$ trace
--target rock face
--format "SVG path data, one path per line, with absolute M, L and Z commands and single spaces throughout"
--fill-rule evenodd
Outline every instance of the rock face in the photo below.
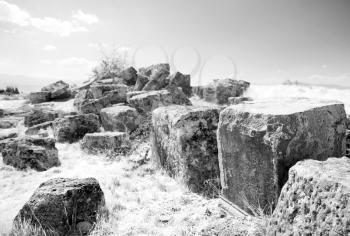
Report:
M 77 233 L 79 225 L 84 224 L 92 226 L 96 222 L 96 218 L 101 207 L 105 205 L 104 195 L 97 180 L 93 178 L 79 179 L 57 178 L 46 181 L 41 184 L 19 212 L 14 221 L 15 225 L 18 222 L 25 220 L 37 227 L 42 227 L 45 231 L 47 235 L 76 235 L 73 233 Z
M 49 92 L 50 96 L 50 99 L 53 100 L 63 99 L 70 98 L 72 94 L 68 84 L 61 80 L 46 86 L 41 89 L 42 92 Z
M 185 75 L 179 72 L 177 72 L 174 74 L 169 76 L 168 81 L 169 79 L 169 83 L 168 87 L 180 87 L 186 96 L 190 97 L 192 94 L 191 82 L 190 75 Z
M 19 124 L 22 119 L 23 118 L 11 116 L 7 116 L 7 117 L 0 118 L 0 129 L 6 129 L 15 127 Z
M 40 91 L 42 92 L 33 92 L 29 94 L 29 99 L 32 104 L 34 104 L 46 102 L 50 100 L 50 92 L 44 91 Z
M 133 92 L 128 92 L 126 96 L 126 102 L 129 103 L 130 103 L 130 99 L 135 96 L 138 95 L 145 93 L 147 92 L 145 91 L 131 91 Z
M 93 133 L 98 131 L 100 127 L 99 117 L 94 114 L 84 114 L 82 115 L 67 116 L 62 118 L 56 119 L 53 124 L 53 128 L 55 137 L 58 142 L 67 142 L 72 143 L 79 140 L 79 139 L 83 138 L 86 133 Z
M 172 176 L 178 176 L 189 186 L 192 191 L 198 192 L 202 192 L 206 191 L 205 186 L 205 181 L 214 179 L 218 181 L 219 175 L 219 168 L 218 164 L 216 135 L 217 125 L 219 118 L 219 109 L 211 107 L 193 107 L 173 105 L 174 106 L 161 107 L 153 111 L 152 116 L 153 131 L 152 134 L 152 155 L 158 164 L 162 167 Z
M 99 114 L 101 109 L 111 105 L 111 100 L 110 96 L 105 96 L 98 99 L 88 99 L 83 101 L 77 108 L 77 110 L 81 113 L 86 114 L 90 113 Z
M 139 124 L 140 118 L 138 113 L 136 109 L 128 106 L 119 105 L 115 105 L 117 106 L 114 106 L 102 109 L 100 113 L 102 125 L 105 130 L 108 131 L 114 131 L 127 132 L 129 133 L 135 130 Z
M 165 71 L 170 71 L 170 65 L 167 63 L 162 63 L 158 64 L 155 64 L 145 68 L 141 68 L 139 69 L 139 73 L 148 77 L 149 77 L 156 71 L 164 70 Z
M 26 135 L 37 135 L 42 131 L 49 130 L 47 129 L 53 128 L 53 123 L 55 122 L 51 121 L 46 121 L 48 122 L 45 122 L 29 127 L 25 132 Z
M 83 89 L 79 91 L 78 92 L 75 96 L 74 103 L 72 104 L 76 107 L 82 106 L 81 105 L 85 100 L 89 99 L 93 99 L 93 96 L 90 90 L 86 89 Z
M 181 96 L 176 96 L 176 93 L 172 93 L 166 90 L 161 90 L 157 91 L 152 91 L 148 92 L 138 95 L 132 97 L 129 101 L 130 105 L 134 107 L 140 112 L 147 113 L 145 112 L 150 112 L 159 107 L 163 106 L 167 106 L 173 104 L 181 105 L 183 104 L 187 105 L 191 105 L 191 103 L 187 97 L 185 95 Z
M 168 77 L 170 73 L 168 70 L 157 70 L 151 73 L 150 79 L 147 83 L 143 88 L 142 90 L 147 91 L 155 90 L 159 90 L 165 88 L 169 83 Z
M 290 169 L 288 181 L 283 188 L 276 208 L 272 216 L 268 230 L 269 235 L 349 235 L 350 231 L 350 159 L 346 157 L 341 158 L 330 158 L 326 161 L 307 160 L 299 162 Z
M 218 146 L 221 182 L 224 196 L 232 202 L 245 209 L 244 197 L 251 205 L 264 207 L 276 204 L 280 191 L 288 177 L 288 169 L 298 161 L 305 159 L 312 159 L 323 160 L 330 156 L 338 157 L 344 155 L 345 141 L 345 114 L 344 105 L 339 103 L 301 98 L 299 99 L 287 99 L 255 101 L 228 107 L 221 112 L 218 133 Z
M 112 152 L 118 152 L 122 150 L 124 148 L 128 147 L 128 140 L 127 133 L 123 132 L 103 132 L 101 133 L 90 133 L 85 135 L 81 143 L 81 145 L 82 149 L 88 151 L 86 152 L 91 153 L 95 154 L 97 153 Z
M 13 166 L 19 169 L 23 169 L 30 168 L 40 171 L 44 171 L 52 167 L 61 165 L 58 158 L 58 151 L 55 146 L 55 142 L 54 139 L 48 138 L 41 138 L 26 137 L 22 138 L 18 138 L 12 139 L 7 140 L 2 151 L 3 161 L 5 164 Z
M 137 77 L 136 83 L 134 87 L 134 91 L 138 91 L 142 90 L 145 85 L 149 82 L 149 77 L 142 75 L 138 75 L 138 79 Z
M 208 85 L 203 88 L 203 97 L 205 101 L 209 102 L 213 102 L 221 105 L 223 104 L 227 104 L 228 102 L 228 98 L 231 97 L 236 97 L 241 96 L 246 89 L 250 86 L 250 83 L 242 80 L 236 81 L 238 80 L 231 79 L 227 78 L 229 79 L 215 80 L 210 84 Z
M 59 113 L 57 111 L 40 109 L 35 109 L 27 115 L 26 115 L 24 120 L 24 124 L 26 127 L 30 127 L 42 123 L 49 121 L 52 121 L 59 117 Z
M 126 95 L 128 88 L 129 87 L 123 84 L 93 84 L 92 86 L 91 84 L 90 91 L 91 93 L 93 98 L 96 99 L 100 98 L 106 95 L 107 92 L 115 90 L 119 92 L 121 97 L 122 95 L 124 98 L 124 102 L 126 99 Z
M 118 77 L 120 77 L 124 81 L 126 85 L 131 86 L 135 85 L 137 78 L 137 71 L 132 66 L 121 71 L 118 75 Z

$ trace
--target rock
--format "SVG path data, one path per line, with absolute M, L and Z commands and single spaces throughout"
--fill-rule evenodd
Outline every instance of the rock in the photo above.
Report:
M 138 113 L 136 109 L 128 106 L 116 105 L 118 106 L 114 106 L 102 109 L 100 113 L 102 125 L 105 130 L 108 131 L 115 131 L 126 132 L 130 133 L 136 129 L 139 124 L 140 118 Z
M 98 99 L 88 99 L 81 103 L 77 108 L 78 111 L 83 114 L 87 114 L 91 113 L 95 114 L 99 114 L 101 109 L 102 109 L 111 105 L 111 100 L 110 96 L 105 96 Z
M 83 150 L 85 150 L 89 153 L 95 154 L 99 153 L 112 152 L 118 152 L 123 150 L 121 149 L 124 149 L 129 146 L 128 140 L 127 133 L 123 132 L 103 132 L 101 133 L 90 133 L 85 135 L 81 143 L 81 146 Z
M 42 123 L 49 121 L 52 121 L 59 117 L 59 113 L 58 111 L 50 110 L 38 109 L 34 109 L 32 112 L 25 116 L 24 120 L 24 124 L 26 127 L 30 127 Z
M 72 95 L 71 91 L 68 84 L 61 80 L 54 83 L 50 84 L 46 86 L 41 89 L 41 92 L 49 92 L 50 94 L 50 99 L 53 100 L 57 100 L 70 98 Z
M 288 177 L 288 171 L 298 160 L 311 159 L 323 160 L 330 156 L 338 157 L 343 155 L 345 146 L 345 114 L 344 105 L 337 102 L 333 102 L 303 98 L 286 98 L 286 99 L 254 101 L 228 107 L 221 112 L 218 133 L 218 143 L 221 183 L 224 197 L 241 207 L 247 209 L 244 198 L 253 206 L 259 205 L 263 208 L 274 207 L 277 202 L 280 191 Z
M 247 101 L 254 101 L 251 98 L 247 97 L 229 97 L 228 100 L 228 104 L 233 105 L 239 104 Z
M 55 146 L 55 140 L 50 138 L 43 138 L 25 137 L 23 138 L 8 139 L 2 151 L 3 161 L 5 164 L 13 166 L 19 169 L 23 169 L 30 168 L 34 169 L 38 171 L 43 171 L 47 170 L 52 167 L 61 165 L 58 156 L 58 151 Z
M 350 131 L 348 128 L 346 131 L 346 156 L 349 157 L 350 157 Z
M 152 146 L 152 155 L 155 159 L 156 163 L 162 167 L 172 176 L 180 177 L 182 181 L 187 184 L 192 191 L 199 192 L 203 192 L 207 191 L 205 183 L 208 180 L 216 180 L 218 183 L 219 175 L 219 171 L 217 151 L 216 131 L 219 118 L 219 108 L 211 107 L 198 107 L 174 105 L 155 109 L 152 113 L 152 120 L 153 130 L 151 138 Z
M 192 88 L 193 94 L 194 94 L 198 96 L 199 98 L 203 99 L 204 95 L 203 96 L 204 87 L 202 86 L 195 86 Z
M 111 104 L 124 103 L 128 100 L 127 99 L 128 86 L 121 84 L 119 84 L 118 87 L 113 90 L 109 91 L 105 93 L 104 92 L 104 96 L 109 96 Z
M 146 91 L 131 91 L 130 93 L 129 91 L 126 95 L 126 102 L 129 103 L 131 98 L 137 95 L 138 95 L 148 92 Z
M 175 94 L 170 92 L 166 90 L 161 90 L 157 91 L 151 91 L 138 95 L 133 96 L 129 101 L 129 104 L 137 109 L 139 112 L 144 113 L 150 112 L 157 108 L 162 106 L 166 106 L 174 104 L 181 105 L 185 104 L 186 105 L 191 105 L 191 103 L 185 95 L 181 96 L 176 96 L 179 94 Z
M 164 70 L 165 71 L 170 71 L 170 65 L 167 63 L 162 63 L 158 64 L 155 64 L 145 68 L 141 68 L 139 69 L 139 73 L 148 77 L 149 77 L 156 71 Z
M 19 117 L 7 116 L 8 117 L 0 118 L 0 129 L 7 129 L 16 127 L 20 122 L 23 119 Z
M 131 86 L 135 85 L 136 81 L 138 76 L 137 77 L 137 72 L 132 66 L 121 71 L 118 75 L 118 77 L 122 78 L 126 85 Z
M 307 160 L 299 162 L 289 170 L 289 177 L 287 182 L 283 188 L 268 228 L 268 235 L 349 235 L 350 231 L 350 159 L 346 157 L 340 158 L 330 158 L 326 161 Z
M 0 118 L 4 116 L 5 111 L 2 109 L 0 109 Z
M 14 138 L 15 138 L 19 135 L 15 132 L 9 132 L 11 133 L 0 134 L 0 141 L 7 139 Z M 0 153 L 4 147 L 3 145 L 0 149 Z
M 79 139 L 83 138 L 86 133 L 93 133 L 98 131 L 100 127 L 99 117 L 94 114 L 84 114 L 82 115 L 68 116 L 61 118 L 55 120 L 53 124 L 54 136 L 58 142 L 67 142 L 72 143 L 79 140 Z
M 75 96 L 74 103 L 72 104 L 76 107 L 82 106 L 81 105 L 84 101 L 88 99 L 92 99 L 94 98 L 90 90 L 88 89 L 82 89 L 84 90 L 80 90 Z
M 159 90 L 160 90 L 166 87 L 169 83 L 168 77 L 170 73 L 169 72 L 168 70 L 155 70 L 151 75 L 149 81 L 143 88 L 142 90 L 144 91 Z
M 50 92 L 42 91 L 40 92 L 31 92 L 29 95 L 29 99 L 32 104 L 41 103 L 46 102 L 50 100 Z
M 229 79 L 215 80 L 210 84 L 208 85 L 203 88 L 203 97 L 205 101 L 216 103 L 221 105 L 223 104 L 227 104 L 228 102 L 228 98 L 231 97 L 236 97 L 241 96 L 246 89 L 250 86 L 250 83 L 245 81 L 239 80 L 230 79 L 228 78 Z
M 96 223 L 98 213 L 105 204 L 104 195 L 97 180 L 93 178 L 78 179 L 64 178 L 54 178 L 56 179 L 51 179 L 41 184 L 19 212 L 14 221 L 15 225 L 23 221 L 29 222 L 32 226 L 43 228 L 47 235 L 72 235 L 72 232 L 77 232 L 83 225 L 88 223 L 92 225 Z
M 169 83 L 168 87 L 178 87 L 182 88 L 182 90 L 187 97 L 190 97 L 192 94 L 191 82 L 190 75 L 185 75 L 179 72 L 177 72 L 174 74 L 169 76 L 168 81 L 169 79 Z
M 125 93 L 125 97 L 128 89 L 128 86 L 127 86 L 123 84 L 94 84 L 90 86 L 90 91 L 94 99 L 98 99 L 106 95 L 106 91 L 107 92 L 114 90 L 120 91 L 121 93 Z
M 51 128 L 52 130 L 53 126 L 53 121 L 46 121 L 48 122 L 39 123 L 41 124 L 34 125 L 28 128 L 25 132 L 26 135 L 37 135 L 43 132 L 44 130 L 44 132 Z
M 144 87 L 149 81 L 149 77 L 142 75 L 138 75 L 135 86 L 134 87 L 134 91 L 141 91 Z

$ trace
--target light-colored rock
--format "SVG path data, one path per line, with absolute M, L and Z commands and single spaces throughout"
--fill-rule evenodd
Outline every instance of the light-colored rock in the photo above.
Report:
M 167 63 L 161 63 L 159 64 L 155 64 L 145 68 L 141 68 L 139 69 L 139 73 L 148 77 L 149 77 L 156 71 L 162 70 L 166 71 L 170 71 L 170 65 Z
M 22 119 L 21 117 L 8 116 L 6 117 L 0 118 L 0 129 L 7 129 L 15 127 L 20 123 Z
M 24 124 L 26 127 L 30 127 L 42 123 L 49 121 L 52 121 L 59 117 L 59 113 L 58 111 L 42 109 L 35 109 L 24 117 Z
M 70 98 L 72 95 L 72 93 L 70 89 L 69 84 L 65 83 L 65 82 L 61 80 L 54 83 L 50 84 L 46 86 L 41 89 L 41 92 L 49 92 L 50 95 L 49 96 L 51 100 L 55 100 L 64 99 Z
M 73 235 L 73 232 L 79 232 L 77 227 L 81 227 L 82 222 L 86 222 L 92 225 L 96 223 L 97 217 L 100 210 L 105 204 L 104 195 L 97 180 L 93 178 L 78 179 L 62 178 L 54 178 L 56 179 L 51 179 L 41 184 L 19 212 L 14 221 L 14 225 L 15 225 L 22 221 L 26 221 L 33 226 L 43 228 L 47 235 Z
M 138 95 L 148 92 L 146 91 L 131 91 L 130 93 L 129 91 L 126 95 L 126 102 L 129 103 L 131 98 L 137 95 Z
M 129 100 L 129 104 L 134 107 L 140 112 L 147 113 L 145 112 L 150 112 L 157 108 L 162 106 L 166 106 L 174 104 L 181 105 L 185 104 L 186 105 L 191 105 L 191 103 L 187 97 L 183 94 L 183 96 L 177 96 L 177 94 L 176 93 L 172 93 L 166 90 L 160 90 L 158 91 L 152 91 L 148 92 L 138 95 L 134 96 Z
M 114 152 L 118 152 L 123 150 L 124 149 L 129 147 L 129 143 L 127 133 L 123 132 L 102 132 L 100 133 L 90 133 L 85 135 L 81 143 L 81 148 L 89 153 L 97 154 L 96 153 Z
M 142 75 L 138 75 L 134 88 L 134 91 L 141 91 L 144 87 L 149 81 L 149 77 Z
M 113 104 L 121 103 L 125 103 L 127 99 L 127 93 L 129 89 L 129 87 L 125 85 L 121 84 L 119 84 L 115 89 L 104 93 L 104 96 L 109 96 L 110 98 L 110 103 Z
M 94 84 L 90 86 L 90 91 L 94 99 L 98 99 L 106 95 L 106 92 L 113 91 L 111 90 L 116 90 L 126 94 L 128 86 L 127 86 L 123 84 Z
M 311 159 L 323 160 L 330 156 L 341 157 L 345 152 L 345 114 L 344 105 L 338 102 L 334 102 L 302 98 L 288 98 L 247 102 L 243 104 L 230 106 L 221 112 L 218 130 L 218 144 L 221 181 L 224 196 L 228 199 L 242 208 L 247 209 L 244 198 L 253 206 L 270 207 L 275 207 L 280 191 L 288 177 L 288 171 L 298 160 Z
M 185 75 L 179 72 L 175 72 L 177 73 L 171 75 L 168 77 L 169 83 L 167 87 L 180 87 L 186 96 L 190 97 L 192 95 L 191 80 L 190 75 Z
M 190 189 L 196 192 L 205 192 L 209 186 L 204 185 L 207 180 L 213 180 L 219 182 L 219 171 L 217 151 L 216 131 L 219 118 L 219 109 L 214 107 L 198 107 L 171 105 L 173 106 L 162 107 L 158 108 L 152 112 L 152 123 L 153 127 L 152 138 L 152 155 L 156 162 L 168 172 L 172 176 L 180 177 L 182 181 L 189 186 Z
M 98 115 L 93 114 L 84 114 L 82 115 L 68 116 L 61 118 L 55 120 L 53 124 L 53 129 L 55 138 L 59 142 L 67 142 L 71 143 L 75 142 L 84 137 L 85 133 L 93 133 L 98 131 L 100 127 L 100 123 Z
M 342 158 L 330 158 L 326 161 L 307 160 L 299 162 L 289 170 L 289 177 L 287 182 L 283 188 L 276 208 L 269 223 L 268 232 L 269 235 L 350 235 L 350 159 L 346 157 Z
M 250 83 L 242 80 L 237 80 L 226 78 L 228 79 L 215 80 L 211 83 L 203 88 L 203 97 L 205 101 L 216 103 L 221 105 L 223 104 L 227 104 L 228 102 L 228 98 L 231 97 L 236 97 L 241 96 L 246 89 L 250 86 Z
M 44 91 L 40 91 L 42 92 L 31 92 L 29 95 L 29 99 L 32 104 L 41 103 L 46 102 L 50 100 L 50 92 Z
M 88 99 L 92 99 L 94 98 L 90 90 L 88 89 L 81 89 L 83 90 L 79 90 L 77 94 L 76 93 L 73 105 L 76 107 L 82 106 L 81 105 L 84 101 Z
M 44 171 L 52 167 L 61 165 L 58 156 L 58 151 L 55 146 L 55 140 L 50 138 L 19 137 L 21 138 L 8 139 L 2 150 L 3 161 L 5 164 L 13 166 L 19 169 L 23 169 L 30 168 L 40 171 Z
M 168 70 L 157 70 L 152 73 L 149 80 L 142 90 L 145 91 L 160 90 L 165 88 L 169 83 L 168 77 L 170 73 Z
M 140 118 L 140 117 L 136 109 L 128 106 L 117 105 L 111 107 L 105 108 L 101 110 L 100 115 L 103 128 L 107 131 L 115 131 L 126 132 L 130 133 L 136 129 L 139 124 Z

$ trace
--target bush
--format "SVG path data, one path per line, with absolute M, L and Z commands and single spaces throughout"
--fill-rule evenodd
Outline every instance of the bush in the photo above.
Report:
M 19 94 L 19 91 L 17 87 L 11 86 L 7 86 L 5 90 L 4 89 L 0 89 L 0 94 L 5 94 L 10 95 L 15 94 Z
M 97 66 L 93 69 L 92 74 L 91 76 L 93 80 L 99 80 L 117 77 L 121 70 L 125 69 L 126 67 L 126 63 L 123 59 L 121 54 L 115 51 L 114 51 L 110 54 L 112 55 L 103 54 L 102 60 L 101 61 L 98 66 Z

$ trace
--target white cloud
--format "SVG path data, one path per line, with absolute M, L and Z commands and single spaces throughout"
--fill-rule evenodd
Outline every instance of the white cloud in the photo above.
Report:
M 92 14 L 84 13 L 83 11 L 79 10 L 73 14 L 73 18 L 78 21 L 89 24 L 94 24 L 98 22 L 99 21 L 98 17 Z
M 26 27 L 30 26 L 42 31 L 54 34 L 63 37 L 69 36 L 71 34 L 77 32 L 87 32 L 88 30 L 82 23 L 88 24 L 92 24 L 98 22 L 97 16 L 90 14 L 85 13 L 80 10 L 73 14 L 73 20 L 63 20 L 51 17 L 45 17 L 41 18 L 33 17 L 26 11 L 22 9 L 20 9 L 17 5 L 11 4 L 5 1 L 0 0 L 0 22 L 11 23 L 22 27 Z
M 56 47 L 52 45 L 46 45 L 42 48 L 46 51 L 51 51 L 56 50 Z

